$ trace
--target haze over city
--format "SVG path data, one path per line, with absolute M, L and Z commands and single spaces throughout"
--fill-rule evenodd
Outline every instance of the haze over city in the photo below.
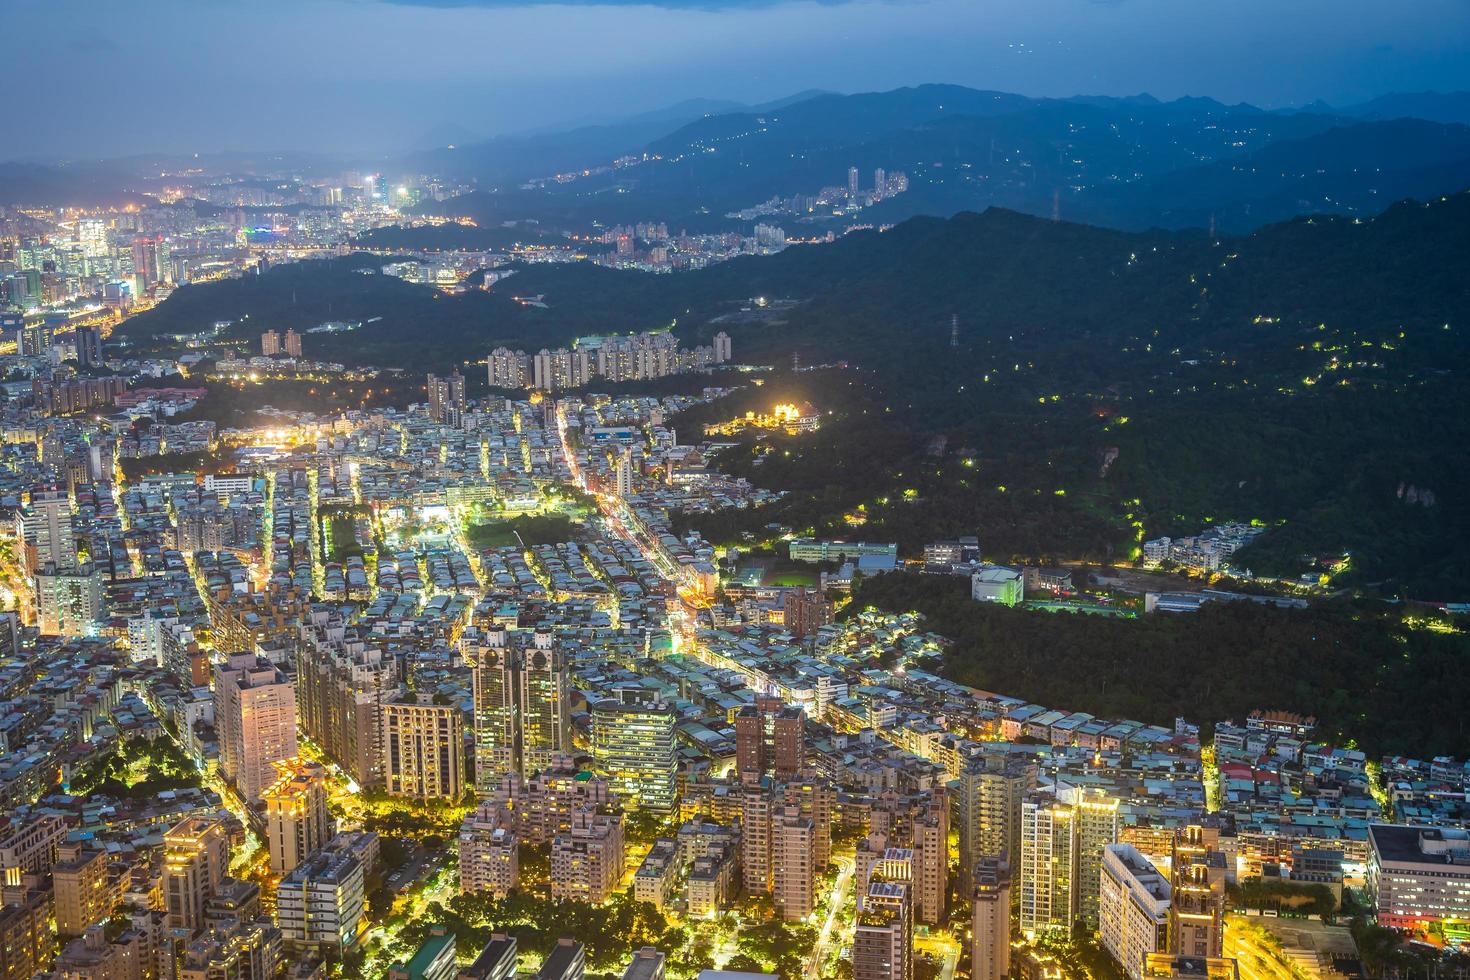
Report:
M 448 132 L 481 137 L 619 118 L 699 97 L 756 104 L 810 89 L 857 93 L 937 81 L 1039 96 L 1152 94 L 1165 100 L 1191 94 L 1276 108 L 1322 100 L 1337 105 L 1361 102 L 1390 91 L 1470 90 L 1470 21 L 1460 0 L 1389 4 L 1363 0 L 1200 0 L 905 0 L 901 2 L 789 2 L 785 0 L 675 0 L 650 4 L 592 1 L 571 5 L 503 0 L 393 3 L 374 0 L 265 0 L 247 5 L 161 0 L 106 5 L 80 0 L 10 0 L 5 9 L 8 36 L 28 39 L 7 51 L 13 78 L 26 81 L 29 125 L 0 144 L 0 159 L 229 150 L 302 150 L 339 154 L 392 152 L 417 147 L 425 136 Z

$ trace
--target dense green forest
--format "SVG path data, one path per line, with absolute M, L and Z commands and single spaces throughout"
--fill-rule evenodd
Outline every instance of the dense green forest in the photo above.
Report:
M 1470 652 L 1470 636 L 1409 627 L 1392 612 L 1342 605 L 1288 611 L 1244 602 L 1208 604 L 1195 615 L 1152 614 L 1133 620 L 1035 611 L 973 602 L 965 578 L 897 573 L 862 580 L 852 607 L 923 612 L 928 627 L 956 641 L 944 656 L 940 672 L 962 683 L 1054 707 L 1169 725 L 1177 715 L 1208 726 L 1225 719 L 1240 721 L 1254 708 L 1283 709 L 1317 716 L 1323 736 L 1344 743 L 1351 739 L 1371 754 L 1470 755 L 1470 731 L 1458 681 Z
M 521 245 L 564 246 L 571 245 L 567 238 L 529 223 L 508 227 L 495 226 L 485 227 L 446 222 L 442 224 L 411 226 L 392 225 L 371 229 L 355 238 L 355 244 L 364 248 L 406 251 L 491 250 L 508 250 Z M 590 254 L 605 251 L 609 246 L 584 242 L 577 245 Z
M 484 357 L 490 348 L 501 344 L 537 348 L 562 339 L 560 333 L 545 336 L 534 311 L 515 302 L 510 295 L 474 290 L 452 296 L 378 272 L 386 258 L 361 254 L 272 267 L 262 274 L 179 288 L 164 303 L 125 322 L 113 335 L 143 349 L 174 349 L 168 336 L 206 331 L 219 321 L 233 321 L 225 335 L 254 343 L 265 330 L 307 329 L 327 321 L 362 322 L 362 328 L 350 332 L 307 334 L 303 350 L 308 358 L 358 365 L 384 365 L 426 370 L 443 369 Z

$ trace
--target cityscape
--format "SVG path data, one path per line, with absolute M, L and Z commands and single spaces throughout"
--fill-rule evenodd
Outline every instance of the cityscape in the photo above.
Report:
M 399 4 L 362 0 L 340 30 L 368 52 L 400 30 L 412 72 L 322 94 L 324 110 L 443 123 L 434 139 L 359 144 L 286 121 L 292 102 L 265 78 L 228 76 L 284 121 L 222 134 L 188 113 L 103 127 L 82 119 L 14 134 L 0 182 L 0 980 L 1429 980 L 1470 975 L 1470 544 L 1465 229 L 1470 221 L 1470 94 L 1470 56 L 1470 17 L 1446 26 L 1444 59 L 1386 41 L 1376 51 L 1418 95 L 1331 86 L 1330 63 L 1366 72 L 1356 47 L 1306 46 L 1314 99 L 1232 64 L 1211 75 L 1222 101 L 1189 95 L 1193 73 L 1159 62 L 1150 95 L 1012 96 L 998 67 L 939 85 L 934 53 L 984 36 L 967 13 L 851 0 L 819 5 L 828 19 L 867 15 L 908 86 L 881 90 L 827 64 L 833 83 L 774 100 L 692 25 L 760 23 L 772 42 L 813 4 Z M 470 114 L 450 94 L 490 67 L 456 60 L 463 38 L 521 37 L 523 17 L 637 46 L 662 18 L 705 63 L 662 108 L 636 94 L 660 70 L 544 43 L 549 65 L 586 85 L 559 104 L 563 81 L 527 76 Z M 1070 15 L 1004 14 L 1060 48 L 1096 28 L 1119 50 L 1088 54 L 1105 79 L 1152 16 L 1122 3 Z M 73 44 L 44 50 L 113 57 L 77 7 L 56 13 Z M 147 50 L 222 98 L 180 40 L 151 40 Z M 1234 36 L 1217 13 L 1174 13 L 1174 29 Z M 495 102 L 561 106 L 534 127 Z M 432 21 L 443 61 L 407 43 Z M 147 0 L 142 23 L 174 16 Z

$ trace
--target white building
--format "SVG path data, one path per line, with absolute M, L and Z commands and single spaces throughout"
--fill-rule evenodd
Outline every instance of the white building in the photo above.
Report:
M 1150 953 L 1166 951 L 1171 890 L 1170 884 L 1136 848 L 1127 844 L 1113 844 L 1104 848 L 1099 891 L 1099 937 L 1101 944 L 1133 980 L 1143 980 L 1146 957 Z
M 998 603 L 1009 606 L 1015 606 L 1021 601 L 1024 595 L 1023 573 L 1021 569 L 998 565 L 981 564 L 971 576 L 972 590 L 972 598 L 977 601 Z
M 1461 828 L 1404 826 L 1375 824 L 1369 827 L 1368 893 L 1379 925 L 1394 928 L 1414 929 L 1451 919 L 1470 920 L 1470 831 Z
M 351 850 L 323 849 L 299 865 L 279 883 L 277 894 L 277 922 L 286 941 L 296 946 L 328 950 L 348 950 L 357 940 L 359 923 L 364 911 L 364 870 L 361 862 Z
M 35 576 L 37 622 L 41 634 L 71 636 L 96 636 L 105 613 L 101 572 L 93 565 L 88 563 L 74 568 L 59 568 L 53 565 L 44 566 Z

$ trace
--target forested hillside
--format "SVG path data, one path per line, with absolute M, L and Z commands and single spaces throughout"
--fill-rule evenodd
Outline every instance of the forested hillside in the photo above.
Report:
M 972 601 L 966 579 L 897 573 L 864 580 L 852 605 L 900 611 L 917 610 L 927 617 L 926 626 L 956 641 L 944 656 L 940 672 L 962 683 L 1058 708 L 1111 717 L 1128 717 L 1169 726 L 1178 715 L 1207 726 L 1229 718 L 1239 723 L 1254 709 L 1285 709 L 1317 716 L 1323 736 L 1340 744 L 1355 742 L 1372 757 L 1387 754 L 1470 754 L 1470 728 L 1455 681 L 1470 650 L 1470 636 L 1409 628 L 1388 614 L 1345 607 L 1282 610 L 1249 603 L 1213 604 L 1192 615 L 1155 614 L 1133 620 L 1061 613 L 1045 614 Z

